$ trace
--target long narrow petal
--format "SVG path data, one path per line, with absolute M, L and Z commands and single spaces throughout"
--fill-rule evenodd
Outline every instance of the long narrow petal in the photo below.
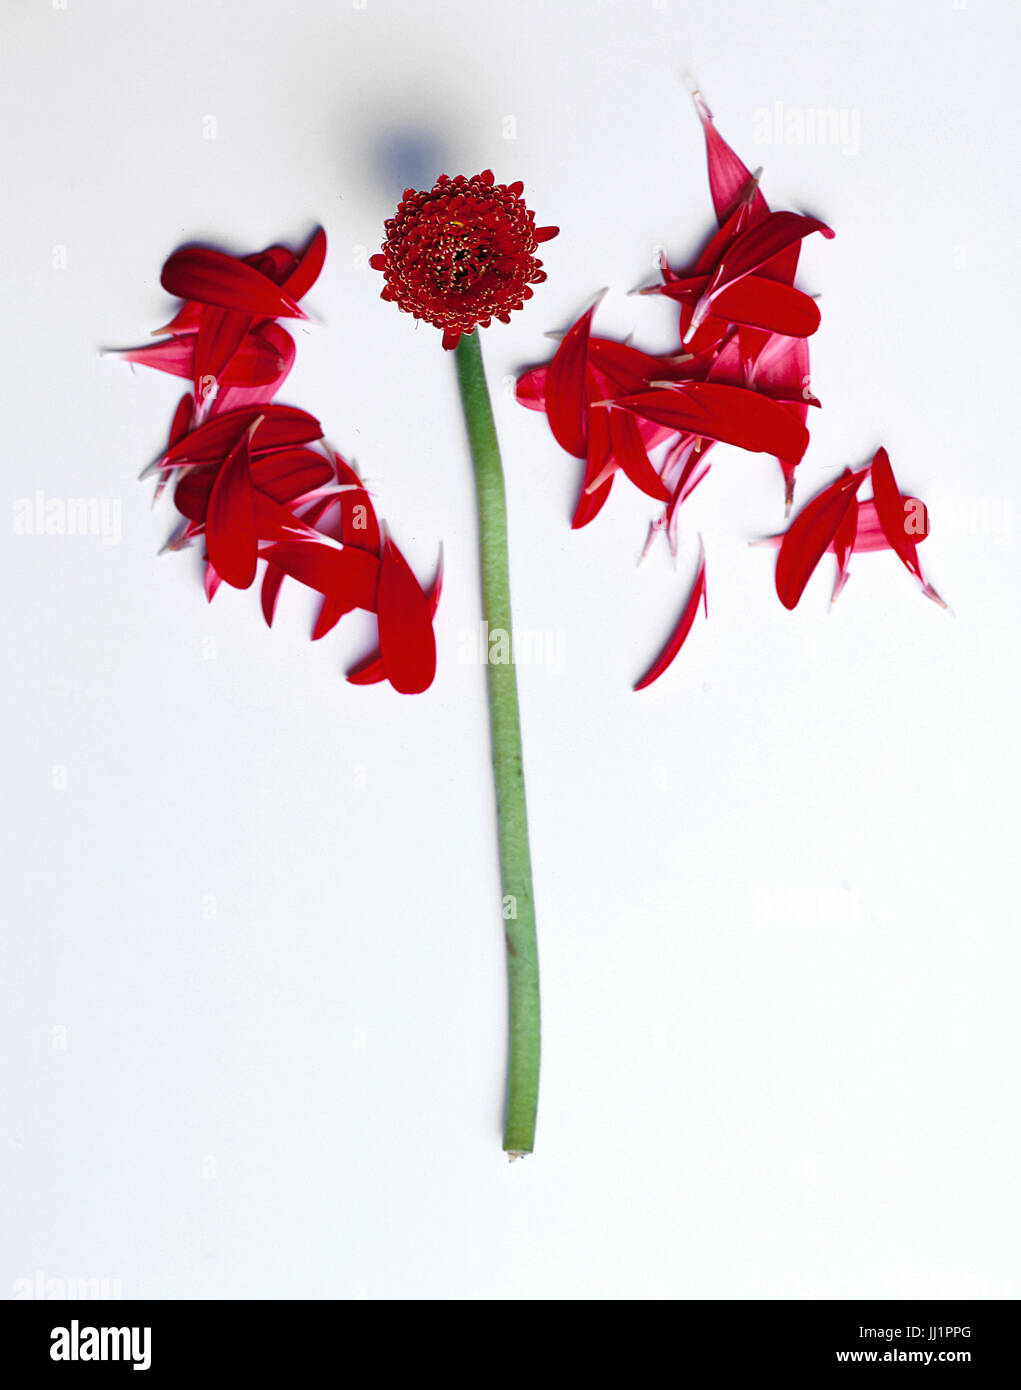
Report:
M 567 332 L 547 370 L 545 382 L 545 396 L 547 417 L 554 437 L 565 450 L 576 457 L 585 458 L 587 450 L 587 414 L 588 398 L 586 390 L 587 351 L 593 314 L 601 299 L 601 295 Z
M 609 495 L 613 480 L 612 475 L 590 492 L 589 488 L 602 473 L 611 453 L 611 440 L 607 410 L 592 410 L 590 414 L 586 463 L 579 496 L 571 523 L 572 529 L 579 529 L 590 523 L 603 507 Z
M 271 279 L 243 261 L 207 247 L 196 246 L 184 248 L 172 254 L 163 267 L 160 282 L 169 293 L 184 299 L 242 311 L 256 317 L 306 317 L 294 299 Z
M 272 626 L 278 600 L 283 581 L 286 576 L 284 570 L 272 563 L 268 563 L 264 575 L 260 593 L 260 600 L 262 612 L 267 626 Z
M 752 177 L 748 169 L 715 128 L 711 112 L 700 93 L 695 92 L 694 99 L 705 137 L 710 192 L 718 220 L 722 226 L 740 201 Z M 759 212 L 768 211 L 763 195 L 756 189 L 752 210 Z
M 670 666 L 686 640 L 693 624 L 700 601 L 707 617 L 707 603 L 704 547 L 700 538 L 699 564 L 694 584 L 689 594 L 677 623 L 661 652 L 648 670 L 633 687 L 636 692 L 650 685 Z
M 378 616 L 380 651 L 388 680 L 398 692 L 406 694 L 420 693 L 431 685 L 436 670 L 436 648 L 429 603 L 414 574 L 384 527 L 383 553 L 379 571 Z
M 908 519 L 903 500 L 897 486 L 887 452 L 883 447 L 875 454 L 871 467 L 873 498 L 879 522 L 891 546 L 906 567 L 916 576 L 926 596 L 943 608 L 947 606 L 940 596 L 925 579 L 918 560 L 915 537 L 908 529 Z
M 255 517 L 255 498 L 251 480 L 249 442 L 251 434 L 257 426 L 256 421 L 242 437 L 218 473 L 210 493 L 206 517 L 206 542 L 209 561 L 223 580 L 237 588 L 248 588 L 255 578 L 257 553 Z
M 797 516 L 784 536 L 777 559 L 775 582 L 778 596 L 786 608 L 793 609 L 797 604 L 808 581 L 822 556 L 834 541 L 850 505 L 869 470 L 865 468 L 853 473 L 848 470 L 812 500 Z
M 808 443 L 808 432 L 803 423 L 781 404 L 750 390 L 714 382 L 683 383 L 675 389 L 663 389 L 619 399 L 617 404 L 639 415 L 683 432 L 688 432 L 753 451 L 773 454 L 792 463 L 800 462 Z

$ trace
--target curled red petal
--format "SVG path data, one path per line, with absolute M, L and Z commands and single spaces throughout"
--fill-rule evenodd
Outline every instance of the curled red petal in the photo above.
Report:
M 326 232 L 320 227 L 314 234 L 292 273 L 284 281 L 283 288 L 293 301 L 300 301 L 316 282 L 324 266 L 327 247 Z
M 686 601 L 679 619 L 661 652 L 645 674 L 633 687 L 636 692 L 649 686 L 670 666 L 686 640 L 693 624 L 700 602 L 707 617 L 707 603 L 704 548 L 700 537 L 699 563 L 695 581 Z
M 253 266 L 278 284 L 284 286 L 287 279 L 296 269 L 298 262 L 297 256 L 289 248 L 275 244 L 262 251 L 243 258 L 246 264 Z M 291 295 L 297 300 L 301 296 Z
M 195 246 L 184 248 L 172 254 L 163 267 L 161 283 L 168 292 L 183 299 L 241 311 L 256 317 L 306 317 L 294 299 L 268 276 L 241 260 L 211 248 Z
M 545 387 L 547 372 L 547 366 L 541 366 L 524 371 L 517 380 L 515 392 L 517 401 L 524 406 L 534 410 L 545 411 Z
M 715 271 L 709 289 L 710 295 L 714 295 L 742 277 L 755 271 L 789 247 L 798 243 L 813 232 L 818 231 L 829 239 L 835 235 L 831 228 L 817 218 L 791 212 L 783 211 L 770 213 L 738 235 L 727 249 Z
M 865 468 L 853 473 L 849 469 L 803 508 L 784 535 L 777 559 L 775 581 L 777 594 L 786 608 L 793 609 L 797 604 L 808 581 L 822 556 L 834 541 L 852 501 L 869 470 Z
M 410 567 L 384 527 L 383 552 L 379 570 L 378 617 L 380 651 L 387 678 L 398 692 L 406 694 L 420 693 L 431 685 L 436 670 L 436 648 L 429 602 Z

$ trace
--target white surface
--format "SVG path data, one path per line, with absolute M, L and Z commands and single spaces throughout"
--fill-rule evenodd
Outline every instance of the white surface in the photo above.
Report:
M 819 3 L 309 3 L 7 3 L 0 87 L 10 127 L 4 154 L 4 499 L 96 497 L 122 504 L 121 540 L 3 533 L 6 922 L 3 977 L 2 1290 L 22 1279 L 115 1279 L 125 1297 L 1018 1297 L 1017 450 L 1017 12 L 1004 0 Z M 921 555 L 956 617 L 930 606 L 892 556 L 862 556 L 833 615 L 821 574 L 793 616 L 775 599 L 771 556 L 744 543 L 782 524 L 780 473 L 770 461 L 724 450 L 692 504 L 677 574 L 663 551 L 635 570 L 649 509 L 625 486 L 588 532 L 567 530 L 578 470 L 498 383 L 537 359 L 601 285 L 612 286 L 597 325 L 666 346 L 671 314 L 624 292 L 648 278 L 657 244 L 682 261 L 711 225 L 702 140 L 683 77 L 700 82 L 723 133 L 764 179 L 770 202 L 820 213 L 839 235 L 805 246 L 800 284 L 824 293 L 812 382 L 821 399 L 799 497 L 886 442 L 901 483 L 930 502 L 933 532 Z M 241 251 L 302 239 L 321 220 L 332 247 L 285 399 L 311 409 L 364 472 L 421 575 L 446 545 L 440 675 L 425 698 L 348 687 L 341 676 L 372 624 L 308 644 L 308 606 L 292 584 L 271 634 L 251 592 L 204 601 L 193 557 L 155 557 L 172 521 L 134 477 L 164 438 L 179 383 L 99 356 L 100 346 L 137 343 L 168 314 L 158 267 L 181 240 L 208 239 Z M 458 660 L 458 636 L 478 621 L 473 496 L 450 363 L 434 334 L 378 300 L 379 277 L 361 267 L 405 183 L 487 167 L 525 187 L 539 220 L 562 226 L 531 307 L 485 339 L 509 478 L 515 601 L 519 625 L 564 634 L 565 668 L 520 670 L 547 1026 L 538 1154 L 511 1168 L 499 1153 L 505 1001 L 482 670 Z M 710 618 L 656 688 L 630 694 L 690 583 L 698 528 L 708 546 Z M 775 104 L 858 113 L 859 147 L 755 143 L 757 112 Z

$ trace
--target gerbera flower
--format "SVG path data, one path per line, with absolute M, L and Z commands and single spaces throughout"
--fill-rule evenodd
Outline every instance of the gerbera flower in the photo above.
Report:
M 496 184 L 493 173 L 489 169 L 471 177 L 442 175 L 430 191 L 406 190 L 394 217 L 385 222 L 386 238 L 381 252 L 369 260 L 373 268 L 383 272 L 386 282 L 380 297 L 443 330 L 443 348 L 456 349 L 462 333 L 469 334 L 478 326 L 488 327 L 493 317 L 503 322 L 532 295 L 531 286 L 547 279 L 541 263 L 534 254 L 538 244 L 558 235 L 556 226 L 536 227 L 534 215 L 522 201 L 523 183 Z

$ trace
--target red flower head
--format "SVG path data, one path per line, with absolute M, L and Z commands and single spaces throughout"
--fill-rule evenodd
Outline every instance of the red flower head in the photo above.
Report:
M 541 263 L 533 254 L 538 244 L 557 235 L 558 227 L 536 227 L 534 215 L 522 201 L 523 184 L 497 185 L 490 170 L 470 178 L 441 176 L 431 191 L 406 190 L 395 217 L 386 221 L 386 238 L 381 253 L 371 257 L 370 264 L 385 275 L 384 299 L 443 330 L 443 348 L 455 349 L 462 333 L 472 333 L 477 325 L 488 326 L 494 317 L 503 322 L 532 295 L 531 285 L 547 279 Z

